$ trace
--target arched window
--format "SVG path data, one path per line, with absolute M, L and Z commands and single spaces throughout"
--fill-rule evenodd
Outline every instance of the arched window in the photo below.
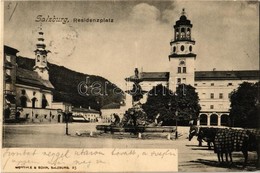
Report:
M 46 63 L 46 55 L 43 55 L 43 63 Z
M 189 46 L 189 49 L 191 53 L 192 51 L 192 46 Z
M 24 89 L 22 90 L 21 91 L 22 96 L 20 98 L 21 107 L 25 108 L 26 106 L 27 108 L 27 101 L 26 92 Z
M 222 116 L 221 114 L 221 125 L 224 126 L 228 126 L 229 124 L 229 116 L 227 114 L 223 114 Z
M 175 32 L 176 38 L 177 40 L 179 36 L 179 29 L 177 28 Z
M 173 52 L 176 52 L 176 47 L 174 46 L 173 48 Z
M 23 95 L 20 97 L 21 108 L 22 107 L 24 108 L 27 107 L 27 97 Z
M 216 126 L 217 124 L 218 126 L 218 116 L 216 114 L 212 114 L 210 117 L 210 125 Z
M 45 94 L 43 94 L 42 99 L 42 108 L 46 108 L 47 106 L 47 100 Z
M 40 62 L 40 55 L 37 55 L 37 62 Z
M 205 114 L 201 114 L 200 117 L 200 125 L 207 125 L 207 115 Z
M 190 37 L 190 28 L 187 28 L 187 37 Z
M 185 36 L 185 29 L 183 28 L 181 28 L 181 38 L 184 38 Z
M 32 103 L 32 108 L 35 108 L 37 99 L 38 98 L 34 97 L 31 99 Z

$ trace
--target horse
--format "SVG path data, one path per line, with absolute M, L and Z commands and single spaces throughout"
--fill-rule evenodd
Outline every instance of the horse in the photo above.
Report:
M 226 162 L 228 162 L 228 157 L 229 155 L 231 164 L 233 163 L 232 158 L 232 152 L 238 151 L 242 151 L 244 158 L 243 168 L 244 167 L 246 167 L 248 159 L 248 151 L 257 151 L 257 165 L 255 166 L 259 167 L 259 159 L 260 161 L 259 155 L 260 151 L 259 138 L 260 131 L 258 130 L 235 129 L 222 129 L 218 131 L 214 140 L 214 152 L 217 153 L 219 163 L 220 162 L 224 162 L 223 155 L 224 153 L 226 156 Z
M 214 146 L 214 140 L 217 132 L 219 128 L 205 127 L 199 127 L 201 128 L 195 127 L 191 127 L 189 135 L 189 141 L 195 136 L 197 136 L 197 140 L 199 141 L 199 146 L 202 146 L 202 141 L 206 141 L 208 146 L 208 149 L 211 149 L 211 144 L 212 142 Z

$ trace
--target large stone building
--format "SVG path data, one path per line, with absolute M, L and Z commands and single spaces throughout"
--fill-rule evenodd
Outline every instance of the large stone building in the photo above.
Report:
M 42 31 L 39 31 L 38 41 L 36 45 L 35 56 L 35 66 L 33 67 L 34 71 L 29 70 L 21 68 L 16 64 L 16 56 L 17 50 L 8 46 L 4 46 L 4 119 L 6 123 L 13 120 L 22 120 L 26 122 L 48 122 L 62 122 L 62 114 L 58 112 L 56 108 L 52 108 L 53 98 L 52 92 L 54 88 L 49 79 L 48 69 L 47 62 L 47 55 L 49 51 L 45 49 L 46 45 L 45 45 Z
M 195 42 L 192 38 L 192 25 L 190 20 L 188 20 L 183 9 L 182 14 L 173 27 L 174 31 L 174 38 L 170 41 L 171 51 L 169 57 L 170 72 L 140 72 L 138 75 L 139 80 L 142 81 L 140 85 L 144 91 L 150 91 L 155 85 L 161 84 L 167 87 L 173 91 L 176 91 L 176 87 L 180 84 L 188 84 L 195 87 L 200 99 L 201 111 L 197 123 L 199 125 L 215 125 L 219 126 L 228 124 L 228 120 L 230 105 L 229 97 L 231 92 L 238 87 L 244 81 L 255 83 L 259 80 L 259 70 L 235 71 L 217 71 L 213 69 L 212 71 L 195 71 L 196 54 L 192 51 L 194 50 Z M 134 75 L 126 78 L 127 88 L 131 88 L 134 80 L 138 76 Z M 145 95 L 142 103 L 146 102 L 147 95 Z M 130 95 L 126 96 L 130 98 Z
M 4 78 L 3 82 L 4 98 L 4 122 L 17 122 L 40 123 L 60 123 L 66 121 L 65 115 L 71 114 L 76 117 L 81 117 L 84 121 L 89 122 L 96 122 L 100 117 L 100 112 L 92 109 L 81 108 L 77 108 L 73 107 L 70 103 L 60 102 L 53 102 L 53 92 L 55 88 L 49 80 L 49 70 L 48 65 L 47 56 L 50 51 L 46 49 L 46 45 L 44 42 L 44 34 L 40 28 L 38 35 L 36 46 L 35 55 L 35 64 L 33 68 L 33 71 L 19 67 L 16 62 L 18 50 L 8 46 L 4 45 Z

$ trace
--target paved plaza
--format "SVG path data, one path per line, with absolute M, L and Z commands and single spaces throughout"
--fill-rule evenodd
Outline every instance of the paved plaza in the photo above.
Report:
M 254 164 L 256 157 L 256 152 L 249 152 L 249 166 L 243 170 L 242 167 L 243 157 L 241 152 L 237 152 L 233 153 L 233 159 L 236 165 L 231 168 L 227 166 L 219 165 L 217 161 L 217 157 L 213 150 L 208 150 L 205 143 L 203 143 L 204 147 L 199 147 L 195 137 L 191 142 L 187 139 L 189 127 L 177 127 L 180 134 L 179 139 L 175 140 L 176 139 L 167 140 L 166 136 L 152 138 L 138 139 L 136 135 L 124 134 L 125 135 L 116 134 L 112 135 L 108 134 L 99 135 L 91 137 L 85 135 L 79 136 L 75 134 L 78 132 L 86 132 L 95 131 L 95 126 L 98 124 L 90 123 L 73 123 L 69 125 L 69 136 L 65 135 L 65 124 L 51 124 L 13 125 L 3 125 L 3 147 L 35 148 L 169 148 L 178 149 L 179 163 L 179 171 L 185 172 L 186 171 L 193 172 L 197 171 L 201 172 L 218 171 L 216 172 L 229 171 L 233 172 L 236 171 L 256 171 Z

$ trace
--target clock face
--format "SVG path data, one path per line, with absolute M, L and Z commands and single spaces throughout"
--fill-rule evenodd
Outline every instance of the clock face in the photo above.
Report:
M 185 60 L 180 60 L 179 63 L 179 65 L 185 65 Z

